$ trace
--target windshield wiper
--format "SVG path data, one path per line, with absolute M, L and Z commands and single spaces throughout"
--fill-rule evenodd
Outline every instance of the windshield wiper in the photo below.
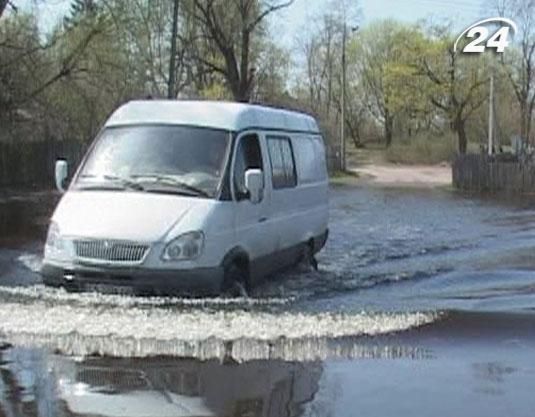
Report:
M 170 176 L 160 175 L 136 175 L 135 178 L 149 178 L 154 181 L 154 183 L 178 187 L 185 190 L 191 194 L 196 195 L 207 197 L 212 197 L 209 193 L 202 189 L 191 185 Z M 150 189 L 145 189 L 146 191 L 150 191 Z
M 117 176 L 111 175 L 107 175 L 98 176 L 89 174 L 87 175 L 81 175 L 82 178 L 101 178 L 107 181 L 111 181 L 115 183 L 123 188 L 138 191 L 144 191 L 144 187 L 136 181 L 128 178 Z M 103 184 L 99 185 L 84 186 L 83 188 L 86 189 L 109 188 L 109 185 Z
M 104 175 L 103 178 L 107 180 L 114 181 L 118 182 L 119 183 L 126 188 L 127 188 L 139 191 L 143 191 L 144 187 L 136 181 L 128 178 L 110 175 Z

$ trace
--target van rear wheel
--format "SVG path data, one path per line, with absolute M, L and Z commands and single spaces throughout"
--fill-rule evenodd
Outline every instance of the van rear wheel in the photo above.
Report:
M 315 241 L 311 240 L 304 245 L 302 255 L 300 260 L 303 265 L 307 267 L 311 268 L 315 271 L 318 271 L 318 263 L 315 257 L 314 248 L 314 242 Z
M 248 275 L 247 271 L 245 267 L 235 262 L 233 262 L 224 267 L 224 277 L 222 287 L 222 294 L 227 296 L 234 297 L 247 297 L 249 289 Z

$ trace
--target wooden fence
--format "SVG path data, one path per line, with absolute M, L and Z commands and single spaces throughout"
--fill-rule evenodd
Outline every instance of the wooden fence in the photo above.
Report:
M 330 174 L 336 172 L 340 170 L 340 150 L 338 146 L 333 146 L 326 143 L 326 158 L 327 168 Z
M 81 159 L 86 148 L 86 145 L 80 142 L 72 141 L 59 141 L 48 140 L 44 141 L 25 142 L 20 144 L 15 142 L 0 142 L 0 187 L 7 188 L 48 188 L 54 186 L 54 171 L 55 161 L 59 158 L 63 158 L 67 159 L 71 168 L 76 166 Z
M 522 162 L 512 155 L 501 155 L 491 156 L 475 154 L 470 155 L 458 156 L 454 161 L 452 168 L 453 184 L 457 189 L 474 192 L 483 193 L 530 194 L 535 193 L 535 163 L 531 162 Z

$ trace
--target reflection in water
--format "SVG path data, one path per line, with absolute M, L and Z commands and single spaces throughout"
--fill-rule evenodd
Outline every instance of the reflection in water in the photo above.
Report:
M 82 357 L 75 358 L 50 354 L 41 349 L 4 346 L 0 351 L 0 417 L 25 416 L 31 417 L 80 416 L 155 416 L 300 416 L 315 398 L 323 372 L 324 363 L 318 360 L 300 361 L 287 361 L 282 359 L 254 360 L 239 363 L 230 357 L 208 360 L 160 356 L 144 358 Z M 419 359 L 431 357 L 429 352 L 415 349 L 374 345 L 371 338 L 368 346 L 363 340 L 359 346 L 354 339 L 331 341 L 331 350 L 342 356 L 353 356 L 358 352 L 361 358 L 406 358 Z M 303 349 L 303 345 L 294 345 L 295 349 Z
M 297 416 L 302 414 L 303 406 L 314 398 L 322 372 L 322 364 L 317 362 L 253 361 L 241 364 L 189 359 L 167 358 L 126 359 L 118 358 L 88 358 L 77 360 L 47 354 L 42 351 L 25 349 L 4 349 L 0 357 L 0 416 L 133 416 Z
M 126 416 L 143 415 L 242 416 L 296 416 L 301 414 L 301 405 L 314 397 L 321 374 L 321 364 L 315 362 L 302 364 L 278 361 L 273 362 L 255 361 L 239 365 L 223 365 L 216 361 L 200 362 L 195 360 L 158 358 L 141 360 L 117 359 L 88 359 L 71 365 L 71 372 L 64 372 L 61 376 L 60 394 L 68 409 L 77 414 L 117 415 L 110 412 L 119 409 Z
M 487 395 L 497 396 L 504 395 L 503 386 L 506 378 L 517 371 L 514 367 L 504 365 L 498 362 L 486 362 L 484 363 L 477 363 L 473 364 L 473 369 L 477 383 L 475 391 Z

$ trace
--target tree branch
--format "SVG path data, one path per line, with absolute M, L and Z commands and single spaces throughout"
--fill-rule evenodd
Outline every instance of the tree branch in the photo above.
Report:
M 29 100 L 39 95 L 49 87 L 59 80 L 71 74 L 74 70 L 77 64 L 79 58 L 84 52 L 92 40 L 101 31 L 97 28 L 94 28 L 77 46 L 66 58 L 63 62 L 62 66 L 56 75 L 52 76 L 50 79 L 27 95 L 23 101 Z M 79 72 L 83 72 L 83 69 L 79 69 Z
M 265 10 L 250 24 L 246 28 L 248 32 L 252 32 L 259 23 L 270 14 L 277 11 L 288 7 L 294 3 L 294 0 L 289 0 L 280 4 L 272 5 Z

